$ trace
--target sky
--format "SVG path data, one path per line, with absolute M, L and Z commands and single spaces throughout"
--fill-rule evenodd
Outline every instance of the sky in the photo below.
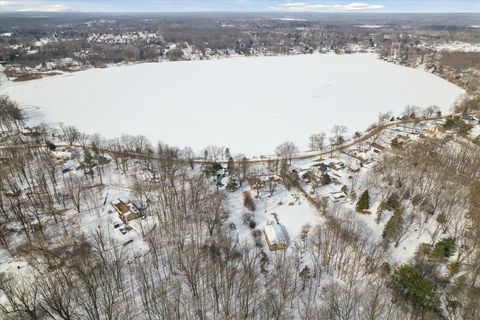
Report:
M 480 12 L 480 0 L 353 0 L 348 1 L 342 0 L 0 0 L 0 12 L 125 12 L 176 12 L 219 11 L 246 12 L 385 12 L 418 12 L 422 13 L 429 12 L 437 13 L 442 12 Z

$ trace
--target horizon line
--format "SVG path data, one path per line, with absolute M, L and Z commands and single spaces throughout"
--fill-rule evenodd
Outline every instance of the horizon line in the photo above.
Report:
M 175 11 L 88 11 L 72 10 L 70 11 L 0 11 L 0 14 L 27 14 L 31 13 L 52 14 L 76 14 L 89 13 L 87 14 L 95 13 L 112 14 L 119 13 L 123 14 L 127 13 L 144 14 L 151 14 L 160 13 L 164 14 L 179 13 L 258 13 L 281 14 L 301 15 L 302 14 L 351 14 L 355 15 L 370 14 L 380 15 L 385 14 L 480 14 L 480 11 L 452 11 L 432 12 L 410 11 L 388 11 L 378 12 L 370 11 L 372 12 L 365 11 L 361 12 L 355 11 L 340 11 L 336 12 L 332 11 L 318 12 L 305 11 L 303 12 L 281 11 L 254 10 L 250 11 L 229 11 L 215 10 Z

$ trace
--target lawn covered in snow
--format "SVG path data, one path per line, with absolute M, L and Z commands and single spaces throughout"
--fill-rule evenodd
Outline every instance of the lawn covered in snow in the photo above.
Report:
M 379 112 L 392 111 L 398 115 L 408 103 L 424 107 L 434 104 L 447 111 L 463 90 L 432 74 L 380 61 L 372 54 L 336 55 L 314 55 L 245 58 L 167 63 L 149 63 L 103 69 L 95 69 L 22 83 L 8 84 L 0 92 L 8 95 L 30 110 L 40 109 L 31 114 L 33 121 L 61 122 L 78 127 L 88 133 L 99 133 L 109 138 L 127 134 L 144 135 L 154 143 L 158 141 L 181 147 L 189 146 L 198 151 L 209 145 L 229 147 L 233 154 L 242 153 L 249 155 L 272 154 L 277 145 L 287 140 L 296 143 L 302 150 L 306 150 L 310 133 L 329 132 L 334 124 L 346 125 L 351 133 L 366 129 L 376 118 Z

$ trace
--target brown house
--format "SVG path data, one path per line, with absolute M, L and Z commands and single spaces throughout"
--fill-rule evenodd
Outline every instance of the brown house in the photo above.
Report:
M 118 214 L 120 219 L 126 224 L 128 224 L 128 222 L 142 217 L 142 214 L 138 208 L 134 204 L 130 202 L 126 203 L 119 199 L 116 199 L 111 203 L 113 208 L 117 211 Z

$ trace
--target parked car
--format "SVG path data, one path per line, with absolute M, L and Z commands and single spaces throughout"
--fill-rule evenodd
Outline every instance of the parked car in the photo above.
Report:
M 128 231 L 124 228 L 121 228 L 119 229 L 122 234 L 126 234 L 127 232 Z
M 113 228 L 118 228 L 122 225 L 121 224 L 120 222 L 115 222 L 113 226 L 115 227 Z
M 114 212 L 112 210 L 108 210 L 108 214 L 112 214 Z

